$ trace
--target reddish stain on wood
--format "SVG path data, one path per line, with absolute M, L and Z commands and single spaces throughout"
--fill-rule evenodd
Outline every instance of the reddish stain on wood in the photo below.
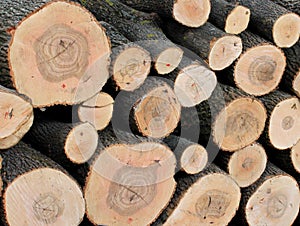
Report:
M 66 88 L 66 85 L 64 84 L 62 84 L 62 88 Z
M 168 67 L 172 66 L 170 64 L 166 64 L 167 68 Z
M 128 224 L 132 223 L 133 219 L 132 218 L 128 218 Z

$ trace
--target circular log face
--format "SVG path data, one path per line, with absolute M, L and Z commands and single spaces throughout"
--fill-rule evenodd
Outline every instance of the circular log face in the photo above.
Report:
M 139 47 L 135 46 L 136 47 L 131 47 L 125 48 L 125 50 L 120 53 L 114 63 L 113 72 L 113 78 L 118 86 L 121 90 L 132 91 L 140 87 L 147 77 L 150 72 L 151 64 L 151 58 L 148 52 L 143 49 Z
M 176 20 L 180 23 L 187 26 L 192 27 L 199 27 L 205 23 L 208 19 L 210 12 L 211 8 L 210 1 L 208 0 L 178 0 L 173 2 L 175 2 L 175 3 L 173 7 L 173 15 L 175 19 Z
M 229 105 L 223 109 L 217 117 L 215 121 L 215 125 L 213 127 L 213 135 L 215 143 L 219 145 L 223 150 L 228 151 L 235 151 L 249 145 L 259 138 L 264 128 L 267 115 L 266 116 L 266 111 L 262 103 L 255 99 L 251 98 L 239 98 L 227 104 Z
M 59 171 L 48 168 L 41 169 L 37 169 L 18 177 L 8 186 L 4 196 L 4 202 L 7 222 L 12 226 L 29 225 L 48 225 L 59 226 L 64 225 L 77 226 L 81 222 L 84 215 L 85 209 L 84 201 L 82 193 L 79 187 L 70 177 Z
M 179 64 L 182 59 L 183 55 L 183 50 L 178 47 L 170 47 L 160 53 L 157 58 L 154 66 L 158 73 L 164 75 L 162 74 L 167 74 L 173 71 Z
M 264 148 L 260 145 L 256 143 L 246 147 L 233 153 L 228 164 L 229 173 L 238 184 L 241 187 L 246 187 L 254 183 L 261 176 L 264 171 L 266 167 L 267 161 L 267 157 Z
M 135 119 L 139 129 L 144 135 L 156 138 L 161 138 L 166 136 L 170 134 L 176 127 L 179 121 L 181 112 L 181 106 L 175 94 L 171 88 L 166 84 L 157 88 L 156 88 L 147 94 L 142 100 L 135 108 Z
M 237 62 L 234 73 L 234 77 L 236 85 L 244 91 L 252 95 L 261 96 L 259 95 L 264 95 L 274 90 L 278 86 L 284 72 L 286 64 L 284 53 L 276 47 L 272 45 L 263 45 L 254 47 L 246 51 L 240 58 Z
M 250 226 L 265 225 L 275 226 L 280 225 L 291 225 L 295 219 L 299 211 L 300 195 L 299 188 L 296 181 L 292 177 L 288 176 L 276 176 L 269 179 L 264 182 L 249 199 L 246 205 L 246 219 Z
M 293 88 L 297 96 L 300 98 L 300 69 L 296 76 L 293 82 Z
M 114 145 L 110 146 L 103 151 L 96 160 L 87 179 L 85 190 L 85 194 L 87 209 L 87 216 L 94 224 L 109 225 L 146 225 L 151 223 L 168 203 L 172 195 L 175 188 L 175 182 L 173 178 L 176 162 L 174 154 L 166 147 L 160 144 L 146 142 L 135 145 Z
M 174 91 L 178 99 L 182 106 L 187 107 L 191 107 L 196 105 L 209 98 L 211 95 L 217 84 L 217 79 L 213 71 L 209 70 L 207 67 L 195 64 L 182 69 L 182 70 L 178 75 L 175 81 L 174 87 Z
M 299 134 L 300 128 L 300 102 L 298 98 L 294 97 L 294 98 L 287 99 L 279 103 L 274 109 L 271 115 L 269 125 L 270 123 L 268 130 L 271 143 L 275 148 L 280 149 L 285 149 L 290 148 L 297 143 L 300 138 L 300 132 Z
M 85 100 L 93 95 L 102 88 L 108 77 L 108 70 L 110 47 L 106 36 L 103 30 L 97 22 L 88 11 L 73 3 L 61 2 L 57 1 L 48 4 L 22 21 L 15 31 L 13 35 L 9 50 L 9 59 L 12 75 L 16 89 L 21 93 L 25 94 L 31 98 L 34 106 L 41 107 L 56 104 L 73 104 Z
M 238 6 L 234 8 L 228 16 L 226 20 L 225 29 L 226 33 L 234 34 L 238 34 L 245 30 L 248 26 L 250 19 L 250 10 L 247 8 L 243 6 Z
M 241 195 L 240 190 L 236 183 L 228 176 L 220 174 L 211 174 L 200 179 L 190 187 L 164 225 L 169 226 L 194 225 L 209 226 L 213 225 L 220 226 L 228 224 L 235 214 L 238 208 Z
M 300 32 L 300 16 L 294 13 L 287 13 L 289 14 L 285 14 L 277 19 L 278 20 L 274 23 L 273 30 L 273 38 L 276 45 L 282 48 L 288 48 L 292 46 L 298 41 Z
M 293 165 L 296 171 L 300 173 L 300 138 L 296 145 L 293 146 L 291 150 L 291 157 Z
M 209 54 L 208 59 L 210 67 L 214 70 L 222 70 L 227 67 L 231 65 L 240 55 L 242 52 L 242 41 L 239 37 L 235 36 L 227 35 L 225 36 L 220 38 L 215 41 L 211 41 L 211 46 L 212 46 Z

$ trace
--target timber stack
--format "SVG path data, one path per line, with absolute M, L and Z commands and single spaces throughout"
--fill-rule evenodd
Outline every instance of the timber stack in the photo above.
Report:
M 300 223 L 300 40 L 300 2 L 293 0 L 79 0 L 34 0 L 26 2 L 9 0 L 0 2 L 0 222 L 6 226 L 35 225 L 72 226 L 83 225 L 153 226 L 212 225 L 223 226 L 249 225 L 288 226 Z

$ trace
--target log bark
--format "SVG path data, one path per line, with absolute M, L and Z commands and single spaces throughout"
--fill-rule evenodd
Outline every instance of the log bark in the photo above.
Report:
M 257 225 L 292 225 L 299 211 L 300 194 L 298 185 L 295 179 L 281 170 L 273 164 L 268 163 L 265 171 L 261 178 L 255 183 L 249 187 L 242 189 L 242 198 L 236 221 L 239 221 L 240 225 L 248 225 L 252 226 Z
M 174 18 L 178 22 L 186 26 L 191 27 L 199 27 L 204 24 L 207 20 L 211 11 L 211 5 L 209 0 L 194 0 L 190 1 L 178 0 L 160 0 L 156 1 L 146 0 L 122 0 L 120 1 L 129 6 L 138 10 L 149 12 L 153 12 L 157 13 L 163 17 Z
M 55 225 L 67 225 L 74 226 L 79 225 L 83 218 L 85 211 L 85 205 L 83 195 L 79 186 L 72 177 L 71 177 L 57 164 L 45 156 L 21 142 L 14 147 L 9 149 L 0 154 L 1 158 L 1 181 L 3 185 L 2 206 L 1 210 L 2 214 L 1 220 L 4 225 L 16 226 L 21 225 L 44 225 L 48 224 Z
M 18 92 L 25 94 L 31 98 L 34 106 L 39 107 L 49 106 L 57 104 L 74 104 L 79 103 L 85 100 L 99 92 L 108 79 L 108 70 L 110 49 L 109 42 L 103 29 L 92 15 L 78 4 L 68 2 L 57 1 L 46 4 L 42 7 L 28 16 L 12 31 L 12 38 L 9 49 L 8 55 L 9 63 L 14 84 Z M 91 32 L 86 33 L 87 29 Z
M 96 95 L 95 96 L 79 105 L 77 115 L 78 113 L 79 120 L 82 122 L 88 122 L 92 124 L 96 129 L 97 130 L 101 130 L 108 126 L 108 125 L 111 120 L 113 112 L 113 107 L 114 101 L 112 97 L 108 94 L 103 92 L 101 92 Z
M 230 35 L 226 35 L 226 33 L 212 25 L 212 24 L 208 22 L 204 25 L 196 29 L 188 28 L 172 21 L 167 21 L 165 24 L 165 30 L 172 40 L 177 43 L 188 48 L 193 51 L 197 54 L 203 59 L 207 61 L 211 69 L 216 70 L 221 70 L 227 67 L 233 63 L 238 57 L 242 51 L 242 42 L 240 38 L 236 36 Z
M 91 124 L 87 123 L 71 124 L 73 123 L 65 123 L 41 118 L 35 120 L 31 129 L 24 138 L 25 141 L 29 143 L 35 148 L 52 159 L 57 162 L 65 168 L 69 170 L 75 167 L 74 164 L 82 164 L 86 162 L 91 158 L 95 151 L 97 147 L 98 141 L 98 135 L 95 129 Z
M 181 49 L 169 40 L 159 27 L 159 23 L 156 15 L 141 12 L 133 9 L 123 4 L 116 0 L 103 1 L 97 0 L 90 0 L 88 1 L 80 0 L 81 4 L 93 13 L 98 20 L 102 20 L 107 22 L 114 26 L 130 40 L 143 47 L 151 53 L 155 68 L 159 74 L 166 74 L 171 72 L 177 67 L 181 60 L 183 53 Z
M 145 79 L 150 72 L 151 62 L 151 58 L 150 53 L 143 48 L 136 44 L 132 43 L 115 28 L 109 24 L 103 21 L 99 23 L 106 29 L 106 34 L 110 39 L 112 47 L 111 61 L 110 70 L 110 74 L 116 85 L 120 90 L 132 91 L 141 86 Z
M 176 172 L 181 170 L 182 171 L 186 172 L 188 174 L 196 174 L 200 172 L 207 166 L 208 162 L 208 154 L 206 149 L 201 145 L 190 141 L 184 138 L 178 137 L 179 136 L 170 135 L 170 136 L 164 139 L 163 142 L 167 144 L 174 153 L 176 157 L 177 161 L 177 163 Z
M 0 150 L 9 148 L 17 144 L 28 131 L 32 125 L 34 116 L 33 109 L 30 99 L 25 96 L 19 94 L 13 90 L 4 87 L 0 85 L 0 114 L 1 118 L 0 135 Z
M 227 33 L 234 34 L 238 34 L 244 31 L 248 26 L 248 25 L 250 18 L 250 10 L 246 7 L 228 2 L 225 0 L 211 0 L 211 11 L 209 17 L 209 21 L 215 25 L 219 28 L 223 30 Z
M 162 138 L 167 136 L 174 131 L 180 119 L 181 110 L 181 106 L 168 80 L 158 77 L 151 76 L 147 78 L 144 84 L 138 89 L 133 92 L 124 92 L 119 94 L 115 100 L 112 122 L 113 127 L 121 130 L 130 132 L 132 130 L 148 137 L 158 138 Z
M 257 140 L 263 131 L 267 115 L 263 104 L 257 99 L 248 95 L 240 90 L 236 88 L 220 84 L 209 99 L 196 106 L 196 111 L 182 111 L 181 124 L 181 135 L 187 138 L 198 136 L 199 142 L 205 146 L 212 143 L 217 144 L 223 151 L 235 151 L 247 146 Z
M 142 142 L 136 143 L 137 139 L 126 139 L 131 142 L 135 142 L 135 144 L 122 143 L 122 142 L 115 143 L 116 139 L 106 134 L 101 138 L 105 139 L 105 143 L 110 143 L 96 158 L 86 179 L 85 190 L 86 205 L 87 209 L 86 214 L 90 221 L 97 225 L 112 225 L 117 224 L 146 225 L 154 221 L 169 201 L 175 189 L 176 182 L 173 178 L 176 164 L 176 160 L 173 153 L 167 146 L 154 142 Z
M 272 2 L 272 0 L 267 0 L 262 4 L 260 0 L 228 0 L 228 1 L 240 4 L 247 7 L 251 10 L 251 14 L 249 26 L 253 31 L 257 32 L 264 37 L 269 40 L 274 42 L 278 47 L 284 48 L 288 48 L 292 46 L 297 42 L 299 38 L 300 28 L 300 18 L 298 14 L 292 13 L 283 7 Z
M 234 68 L 234 79 L 236 86 L 240 88 L 244 91 L 252 95 L 261 96 L 269 93 L 278 87 L 285 69 L 286 65 L 286 59 L 284 53 L 278 48 L 259 36 L 245 30 L 240 36 L 243 42 L 244 48 L 244 52 L 237 61 Z
M 261 142 L 272 147 L 282 150 L 293 147 L 300 138 L 299 130 L 300 128 L 299 120 L 300 114 L 300 103 L 298 98 L 281 91 L 275 91 L 259 99 L 264 103 L 267 110 L 268 117 L 263 135 L 261 138 Z
M 298 1 L 296 0 L 270 0 L 272 1 L 279 5 L 280 5 L 288 10 L 298 14 L 299 16 L 300 14 L 300 6 Z
M 291 92 L 295 94 L 300 98 L 300 63 L 298 59 L 298 58 L 300 54 L 300 41 L 293 46 L 293 47 L 286 49 L 284 49 L 284 52 L 287 58 L 287 64 L 283 77 L 280 88 L 286 91 Z
M 258 180 L 263 173 L 265 169 L 267 162 L 267 156 L 264 148 L 258 143 L 254 143 L 233 153 L 225 152 L 219 152 L 214 162 L 231 176 L 241 188 L 249 186 Z
M 164 77 L 174 83 L 174 92 L 178 99 L 178 100 L 183 107 L 192 107 L 208 99 L 211 95 L 217 84 L 217 79 L 215 74 L 202 59 L 197 56 L 188 56 L 192 53 L 189 53 L 184 55 L 181 62 L 177 68 L 169 74 Z
M 234 180 L 213 164 L 211 164 L 207 169 L 200 173 L 195 175 L 188 175 L 184 174 L 178 175 L 177 180 L 178 185 L 174 194 L 167 208 L 162 213 L 153 225 L 192 225 L 227 225 L 235 214 L 238 208 L 241 195 L 240 189 Z
M 24 4 L 23 2 L 15 1 L 1 1 L 0 6 L 0 64 L 0 85 L 4 86 L 8 88 L 14 88 L 13 83 L 11 79 L 9 66 L 7 56 L 9 44 L 11 37 L 9 31 L 14 29 L 22 19 L 34 10 L 38 9 L 40 7 L 46 3 L 50 0 L 32 0 L 34 1 L 29 1 Z

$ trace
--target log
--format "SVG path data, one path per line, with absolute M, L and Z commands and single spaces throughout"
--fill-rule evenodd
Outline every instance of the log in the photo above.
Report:
M 209 0 L 192 0 L 188 1 L 182 0 L 160 0 L 156 1 L 146 0 L 120 0 L 125 4 L 140 11 L 153 12 L 157 13 L 163 17 L 174 18 L 178 22 L 186 26 L 191 27 L 199 27 L 204 24 L 207 20 L 209 16 L 211 9 L 211 5 Z
M 164 77 L 174 83 L 173 89 L 176 96 L 182 107 L 192 107 L 208 99 L 211 95 L 217 84 L 217 79 L 215 74 L 202 59 L 197 56 L 194 57 L 195 54 L 193 54 L 193 60 L 189 55 L 193 53 L 189 53 L 184 55 L 181 62 L 177 68 L 169 74 Z
M 299 134 L 300 125 L 299 121 L 300 113 L 300 102 L 298 98 L 281 91 L 275 91 L 259 99 L 264 103 L 267 110 L 268 117 L 265 129 L 262 137 L 261 138 L 261 142 L 269 146 L 282 150 L 293 147 L 300 138 L 300 132 Z
M 76 124 L 59 122 L 57 121 L 40 118 L 35 120 L 31 129 L 24 138 L 24 141 L 31 144 L 33 147 L 60 164 L 61 165 L 68 170 L 74 168 L 76 164 L 82 164 L 88 161 L 94 153 L 97 147 L 98 141 L 98 135 L 95 129 L 91 124 L 87 123 L 82 123 Z
M 300 63 L 298 59 L 298 58 L 300 54 L 300 41 L 293 46 L 293 47 L 286 49 L 284 49 L 284 52 L 287 58 L 287 64 L 283 77 L 280 88 L 284 90 L 295 94 L 300 98 Z
M 176 162 L 174 155 L 170 149 L 164 145 L 154 142 L 141 142 L 134 144 L 127 144 L 129 139 L 127 137 L 127 143 L 114 144 L 107 147 L 98 155 L 93 164 L 86 180 L 84 193 L 86 201 L 86 212 L 87 216 L 92 223 L 96 225 L 147 225 L 154 221 L 167 204 L 171 198 L 175 189 L 176 184 L 173 178 Z M 102 136 L 109 142 L 110 136 Z M 133 139 L 133 143 L 138 140 Z M 113 138 L 111 143 L 115 142 Z
M 257 226 L 258 225 L 292 225 L 299 211 L 300 195 L 299 188 L 295 179 L 281 170 L 273 164 L 268 163 L 265 172 L 259 180 L 248 188 L 242 189 L 242 198 L 238 215 L 239 220 L 243 222 L 243 225 Z
M 171 135 L 165 139 L 164 138 L 163 143 L 167 144 L 174 153 L 176 158 L 177 162 L 176 172 L 181 170 L 182 171 L 186 172 L 188 174 L 196 174 L 200 172 L 207 166 L 208 162 L 208 154 L 206 149 L 201 145 L 183 138 L 177 136 Z
M 279 5 L 280 5 L 288 10 L 298 14 L 299 16 L 300 14 L 300 6 L 298 1 L 296 0 L 270 0 L 272 1 Z
M 265 169 L 267 162 L 267 156 L 265 150 L 259 143 L 255 143 L 232 153 L 228 152 L 219 152 L 214 162 L 216 164 L 229 174 L 236 182 L 241 188 L 247 187 L 257 181 L 263 173 Z
M 109 123 L 112 117 L 113 111 L 113 107 L 114 101 L 112 97 L 108 94 L 104 92 L 101 92 L 96 95 L 90 99 L 84 102 L 79 105 L 77 113 L 80 121 L 83 122 L 88 122 L 93 125 L 96 129 L 97 130 L 101 130 L 108 126 Z
M 183 54 L 182 50 L 168 39 L 159 26 L 159 22 L 156 15 L 141 12 L 127 6 L 116 0 L 102 1 L 104 0 L 80 0 L 81 4 L 93 13 L 98 20 L 102 20 L 107 22 L 114 26 L 130 40 L 143 47 L 150 52 L 154 63 L 154 67 L 159 74 L 167 74 L 174 70 L 179 64 Z
M 296 14 L 289 11 L 283 7 L 272 2 L 272 0 L 265 0 L 263 4 L 260 0 L 228 0 L 228 1 L 240 4 L 247 7 L 251 10 L 251 14 L 249 26 L 251 29 L 267 39 L 274 42 L 278 47 L 284 48 L 288 48 L 292 46 L 297 42 L 299 38 L 300 28 L 300 17 Z
M 223 30 L 227 33 L 234 34 L 238 34 L 244 31 L 248 26 L 250 18 L 250 11 L 248 8 L 241 5 L 235 4 L 228 2 L 225 0 L 211 0 L 211 11 L 209 17 L 209 21 L 215 25 L 222 30 Z
M 250 96 L 236 88 L 221 84 L 219 84 L 210 98 L 198 105 L 194 111 L 190 111 L 182 112 L 181 123 L 181 136 L 189 139 L 196 136 L 194 134 L 198 135 L 197 139 L 192 141 L 199 141 L 205 147 L 214 143 L 224 151 L 234 152 L 251 144 L 259 138 L 264 129 L 266 118 L 267 118 L 266 111 L 262 103 L 256 98 Z
M 269 43 L 264 39 L 250 32 L 247 31 L 240 34 L 244 47 L 244 52 L 237 61 L 234 68 L 234 80 L 237 87 L 248 93 L 252 95 L 259 96 L 265 95 L 277 88 L 282 78 L 286 65 L 286 59 L 284 54 L 281 49 Z
M 109 24 L 103 21 L 99 23 L 106 29 L 106 34 L 110 39 L 112 47 L 111 61 L 110 70 L 110 74 L 116 85 L 120 90 L 132 91 L 141 86 L 147 76 L 150 72 L 151 62 L 151 58 L 150 53 L 143 48 L 136 44 L 132 43 L 115 28 Z
M 33 109 L 31 102 L 27 97 L 19 94 L 13 90 L 8 89 L 0 85 L 0 113 L 1 117 L 0 136 L 0 150 L 9 148 L 17 144 L 28 131 L 32 125 L 34 116 Z
M 115 99 L 114 109 L 112 121 L 113 127 L 124 131 L 131 132 L 132 129 L 134 133 L 139 133 L 145 136 L 155 138 L 162 138 L 167 136 L 174 131 L 180 119 L 181 110 L 181 106 L 173 90 L 166 79 L 152 76 L 147 78 L 143 85 L 138 89 L 133 92 L 124 92 L 119 94 Z
M 242 51 L 242 42 L 240 38 L 236 36 L 232 35 L 228 35 L 208 22 L 204 25 L 198 28 L 194 29 L 186 27 L 172 21 L 167 21 L 165 24 L 165 30 L 172 40 L 177 43 L 188 48 L 193 51 L 197 54 L 203 59 L 207 61 L 211 69 L 216 70 L 221 70 L 227 67 L 233 63 L 238 57 Z
M 82 192 L 77 182 L 64 171 L 59 165 L 40 153 L 21 142 L 14 147 L 0 153 L 1 159 L 1 180 L 3 187 L 3 193 L 1 205 L 3 205 L 1 209 L 2 215 L 1 220 L 4 225 L 16 226 L 23 225 L 66 225 L 75 226 L 79 225 L 83 218 L 85 211 L 85 204 Z
M 227 225 L 235 214 L 238 208 L 241 196 L 240 189 L 231 177 L 214 165 L 212 163 L 207 169 L 200 173 L 195 175 L 188 175 L 182 174 L 177 177 L 177 182 L 178 184 L 175 192 L 167 208 L 162 213 L 153 225 L 192 225 Z
M 34 10 L 38 9 L 41 6 L 50 0 L 33 0 L 24 4 L 24 2 L 14 1 L 1 1 L 0 4 L 0 85 L 4 86 L 8 88 L 13 89 L 14 88 L 13 83 L 11 79 L 9 66 L 7 56 L 7 54 L 11 37 L 9 31 L 13 29 L 22 19 Z
M 268 151 L 268 156 L 271 162 L 272 162 L 286 172 L 295 177 L 295 179 L 299 179 L 300 177 L 300 139 L 294 146 L 290 148 L 285 150 L 271 149 L 267 149 Z
M 11 31 L 12 39 L 9 48 L 8 57 L 13 81 L 17 91 L 30 97 L 34 107 L 43 107 L 58 104 L 65 104 L 70 105 L 82 102 L 92 96 L 99 92 L 108 79 L 108 70 L 110 49 L 109 42 L 105 34 L 104 30 L 90 13 L 79 5 L 71 2 L 55 1 L 45 5 L 25 18 L 15 29 Z

